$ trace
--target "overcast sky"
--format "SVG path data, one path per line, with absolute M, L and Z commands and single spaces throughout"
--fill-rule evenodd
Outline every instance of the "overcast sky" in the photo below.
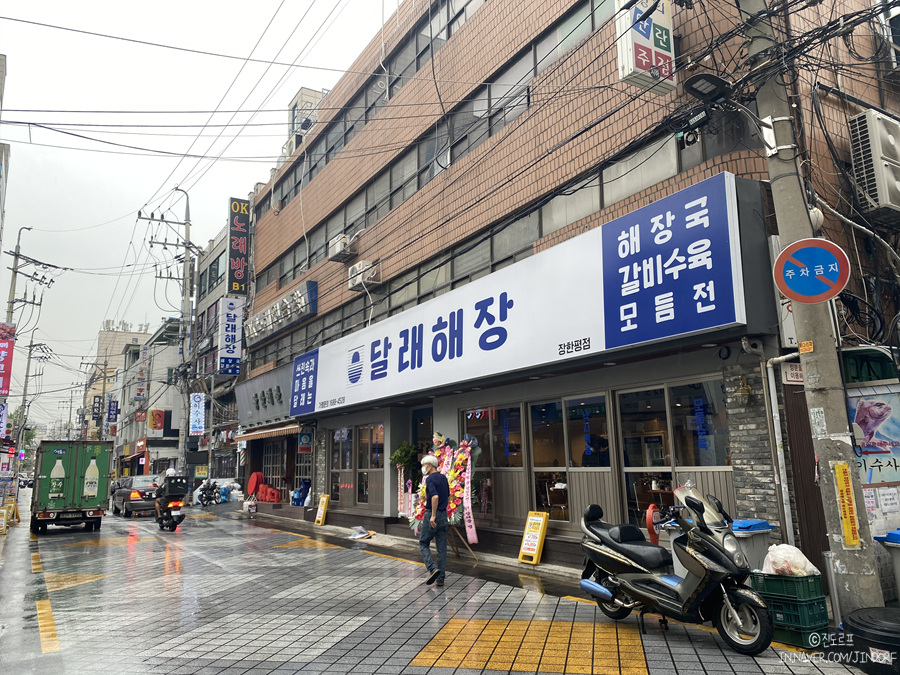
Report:
M 158 327 L 163 317 L 179 315 L 179 285 L 155 280 L 154 261 L 165 275 L 173 250 L 148 249 L 149 238 L 176 241 L 177 232 L 137 220 L 137 213 L 165 210 L 170 221 L 184 219 L 184 200 L 173 188 L 179 186 L 189 192 L 193 242 L 202 247 L 226 225 L 228 197 L 246 197 L 256 182 L 266 182 L 287 137 L 287 106 L 300 87 L 330 88 L 397 7 L 398 0 L 5 0 L 0 7 L 0 52 L 8 57 L 0 140 L 11 145 L 2 249 L 4 253 L 0 286 L 7 298 L 13 250 L 21 227 L 21 254 L 71 271 L 53 272 L 26 265 L 20 271 L 55 280 L 50 288 L 19 276 L 16 296 L 43 299 L 40 307 L 18 304 L 14 317 L 20 328 L 9 407 L 21 405 L 28 340 L 46 344 L 55 356 L 47 363 L 31 365 L 44 375 L 30 380 L 28 392 L 43 391 L 32 403 L 31 421 L 67 419 L 71 384 L 84 381 L 82 364 L 96 353 L 96 336 L 106 319 Z M 236 59 L 178 51 L 140 42 L 241 57 Z M 310 66 L 301 68 L 242 61 L 249 58 Z M 75 406 L 80 405 L 80 392 L 75 389 Z M 183 152 L 201 157 L 182 159 Z

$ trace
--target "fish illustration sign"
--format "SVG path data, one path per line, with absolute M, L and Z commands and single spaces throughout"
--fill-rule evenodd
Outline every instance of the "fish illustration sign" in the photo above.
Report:
M 900 481 L 900 393 L 896 392 L 865 396 L 853 396 L 849 397 L 850 418 L 853 422 L 855 439 L 858 444 L 855 448 L 861 483 L 866 484 Z

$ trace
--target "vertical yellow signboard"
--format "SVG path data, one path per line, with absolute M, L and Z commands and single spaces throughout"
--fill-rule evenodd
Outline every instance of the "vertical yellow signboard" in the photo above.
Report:
M 540 561 L 549 518 L 549 514 L 545 512 L 529 512 L 526 520 L 525 529 L 518 559 L 520 562 L 537 565 Z
M 326 514 L 329 501 L 329 495 L 322 495 L 320 498 L 315 520 L 315 525 L 323 525 L 325 521 Z
M 849 463 L 845 462 L 834 462 L 832 464 L 835 474 L 835 479 L 845 548 L 860 548 L 860 540 L 858 528 L 857 511 L 852 486 Z

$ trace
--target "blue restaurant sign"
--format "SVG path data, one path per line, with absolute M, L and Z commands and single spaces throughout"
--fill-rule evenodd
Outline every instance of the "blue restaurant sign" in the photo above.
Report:
M 292 380 L 291 416 L 319 413 L 374 400 L 635 346 L 744 325 L 745 317 L 735 181 L 733 174 L 722 173 L 443 295 L 295 358 Z

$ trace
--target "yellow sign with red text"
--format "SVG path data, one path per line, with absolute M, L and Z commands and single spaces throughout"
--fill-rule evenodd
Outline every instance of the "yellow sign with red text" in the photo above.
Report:
M 860 548 L 860 540 L 858 528 L 857 512 L 853 490 L 849 464 L 845 462 L 834 462 L 832 465 L 834 470 L 837 493 L 845 548 Z

